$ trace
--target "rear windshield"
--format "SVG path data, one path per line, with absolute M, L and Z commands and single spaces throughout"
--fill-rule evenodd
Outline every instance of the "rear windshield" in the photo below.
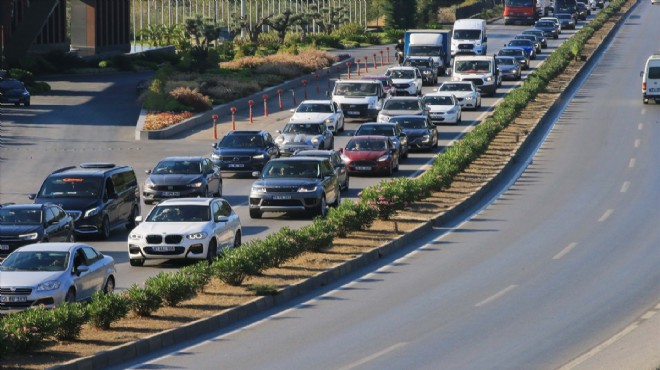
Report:
M 660 66 L 656 67 L 649 67 L 649 70 L 647 78 L 650 79 L 660 79 Z
M 102 191 L 103 180 L 101 177 L 79 176 L 73 176 L 59 177 L 51 176 L 46 179 L 39 193 L 39 198 L 98 198 Z
M 337 84 L 333 95 L 346 96 L 378 96 L 378 89 L 376 84 L 370 83 L 340 83 L 342 84 Z

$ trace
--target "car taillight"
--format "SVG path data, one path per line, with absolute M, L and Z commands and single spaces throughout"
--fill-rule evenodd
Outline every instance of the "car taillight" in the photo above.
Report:
M 642 82 L 642 91 L 645 92 L 646 90 L 646 82 Z

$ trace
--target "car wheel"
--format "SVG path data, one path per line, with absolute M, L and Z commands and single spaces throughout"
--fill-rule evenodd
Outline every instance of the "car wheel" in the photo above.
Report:
M 106 294 L 110 294 L 114 291 L 115 287 L 115 283 L 114 278 L 113 276 L 109 276 L 103 289 L 103 292 Z
M 110 228 L 109 220 L 107 216 L 104 216 L 102 222 L 101 228 L 99 232 L 100 235 L 103 240 L 106 240 L 110 238 L 111 231 Z
M 457 123 L 461 123 L 462 121 L 462 114 L 459 114 L 458 116 Z M 437 147 L 437 142 L 436 145 Z
M 143 266 L 145 261 L 144 259 L 130 259 L 129 263 L 130 263 L 131 266 L 138 267 Z
M 220 180 L 218 186 L 217 191 L 214 196 L 217 197 L 222 197 L 223 191 L 223 182 L 221 181 Z
M 341 201 L 341 187 L 339 186 L 338 185 L 336 194 L 337 193 L 335 201 L 331 206 L 334 208 L 336 208 L 340 205 Z
M 254 219 L 258 219 L 262 218 L 262 213 L 260 210 L 256 209 L 250 209 L 249 212 L 250 218 Z
M 347 172 L 346 177 L 346 179 L 345 180 L 343 189 L 346 190 L 349 188 L 350 176 Z
M 213 197 L 213 195 L 210 191 L 208 187 L 208 185 L 205 189 L 204 196 L 204 198 L 209 198 Z
M 327 204 L 326 200 L 325 195 L 322 195 L 322 196 L 319 203 L 317 207 L 316 206 L 315 214 L 321 217 L 325 217 L 327 213 Z
M 206 259 L 209 264 L 213 262 L 216 257 L 218 252 L 217 249 L 217 243 L 215 239 L 212 239 L 209 243 L 209 245 L 207 251 Z
M 233 248 L 237 248 L 241 246 L 242 245 L 242 241 L 241 239 L 242 237 L 241 232 L 240 230 L 236 232 L 233 245 Z
M 394 169 L 394 163 L 392 160 L 392 163 L 388 167 L 386 171 L 386 175 L 390 177 L 393 175 Z
M 64 301 L 66 303 L 72 303 L 76 302 L 76 293 L 74 289 L 75 288 L 70 288 L 67 292 L 65 296 Z
M 67 241 L 67 242 L 72 243 L 76 242 L 75 241 L 75 236 L 74 232 L 70 232 L 72 233 L 68 236 Z
M 26 101 L 24 104 L 24 106 L 30 106 L 31 105 L 30 101 Z
M 127 230 L 131 230 L 136 227 L 135 217 L 136 218 L 138 214 L 137 206 L 133 206 L 133 208 L 130 214 L 126 224 L 126 228 Z

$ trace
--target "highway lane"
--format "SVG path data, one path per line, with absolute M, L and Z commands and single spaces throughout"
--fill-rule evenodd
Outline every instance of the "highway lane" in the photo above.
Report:
M 32 106 L 26 109 L 3 106 L 3 145 L 0 151 L 1 163 L 0 202 L 27 202 L 26 194 L 37 191 L 44 178 L 54 169 L 73 164 L 94 161 L 106 161 L 134 166 L 141 185 L 146 177 L 145 170 L 153 167 L 159 159 L 172 155 L 210 155 L 213 134 L 210 126 L 197 129 L 170 140 L 154 141 L 134 141 L 134 127 L 140 108 L 135 99 L 135 82 L 147 77 L 147 73 L 80 76 L 68 76 L 64 79 L 51 79 L 53 90 L 50 94 L 34 97 Z M 248 215 L 247 198 L 253 178 L 226 177 L 224 183 L 224 196 L 235 207 L 242 221 L 245 240 L 263 236 L 284 226 L 299 227 L 309 222 L 309 217 L 289 217 L 279 214 L 266 214 L 263 220 L 251 220 Z M 495 97 L 484 97 L 481 110 L 464 112 L 462 124 L 453 126 L 439 126 L 440 146 L 434 153 L 413 153 L 409 159 L 403 161 L 397 176 L 410 176 L 416 174 L 433 160 L 434 156 L 478 122 L 517 82 L 505 81 Z M 148 261 L 143 268 L 129 267 L 126 251 L 127 230 L 116 230 L 108 241 L 89 239 L 84 240 L 116 259 L 120 278 L 117 282 L 117 288 L 122 289 L 156 274 L 164 268 L 177 268 L 181 264 L 164 261 Z M 287 122 L 291 114 L 287 110 L 270 114 L 268 118 L 256 117 L 253 125 L 248 124 L 245 115 L 239 115 L 238 129 L 264 128 L 273 133 Z M 489 26 L 489 53 L 495 53 L 510 39 L 528 26 L 505 26 L 500 22 Z M 381 180 L 377 177 L 352 177 L 350 189 L 342 195 L 346 198 L 355 198 L 360 190 Z M 360 122 L 348 120 L 346 130 L 336 138 L 335 148 L 343 147 Z M 531 66 L 536 66 L 561 42 L 572 35 L 573 31 L 565 31 L 559 40 L 549 40 L 549 46 Z M 379 46 L 367 48 L 337 51 L 338 55 L 348 53 L 360 59 L 384 47 Z M 308 88 L 309 98 L 324 98 L 324 92 L 317 94 L 313 88 Z M 231 127 L 226 120 L 221 120 L 220 133 Z M 383 73 L 386 67 L 371 68 L 369 73 Z M 151 206 L 142 205 L 142 215 L 146 214 Z M 299 103 L 303 95 L 301 89 L 297 94 Z M 432 91 L 433 87 L 424 87 L 425 92 Z
M 655 356 L 660 352 L 660 336 L 656 321 L 647 320 L 658 308 L 660 300 L 660 239 L 657 189 L 660 185 L 657 161 L 660 155 L 660 106 L 641 104 L 638 75 L 647 56 L 660 47 L 657 37 L 646 31 L 660 20 L 660 10 L 645 2 L 635 9 L 597 67 L 573 97 L 529 166 L 508 190 L 464 224 L 440 230 L 408 248 L 410 253 L 383 261 L 381 269 L 366 269 L 334 284 L 320 296 L 309 295 L 293 303 L 289 310 L 265 313 L 259 321 L 246 320 L 199 341 L 181 344 L 179 350 L 140 360 L 132 368 L 216 368 L 223 365 L 249 369 L 371 369 L 394 368 L 436 369 L 587 368 L 592 360 L 612 348 L 637 323 L 656 325 L 654 334 L 639 337 L 656 341 L 638 346 L 647 350 L 639 356 Z M 652 368 L 658 365 L 638 357 L 617 364 L 618 368 L 634 368 L 641 363 Z

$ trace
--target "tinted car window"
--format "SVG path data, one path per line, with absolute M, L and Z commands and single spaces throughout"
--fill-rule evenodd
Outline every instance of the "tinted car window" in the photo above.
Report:
M 262 174 L 263 178 L 295 177 L 304 178 L 318 178 L 322 172 L 318 161 L 278 161 L 272 162 L 271 160 L 265 167 Z
M 318 135 L 323 133 L 322 126 L 318 124 L 294 123 L 286 124 L 282 132 L 289 134 L 301 134 Z
M 154 174 L 197 174 L 202 173 L 201 167 L 201 163 L 198 161 L 185 161 L 162 161 L 157 164 L 153 171 Z
M 39 198 L 98 198 L 102 188 L 103 178 L 99 177 L 74 176 L 68 177 L 57 177 L 53 176 L 46 179 L 39 193 Z
M 260 135 L 257 134 L 253 135 L 228 135 L 224 137 L 221 141 L 219 145 L 220 148 L 259 148 L 264 146 L 264 139 Z

